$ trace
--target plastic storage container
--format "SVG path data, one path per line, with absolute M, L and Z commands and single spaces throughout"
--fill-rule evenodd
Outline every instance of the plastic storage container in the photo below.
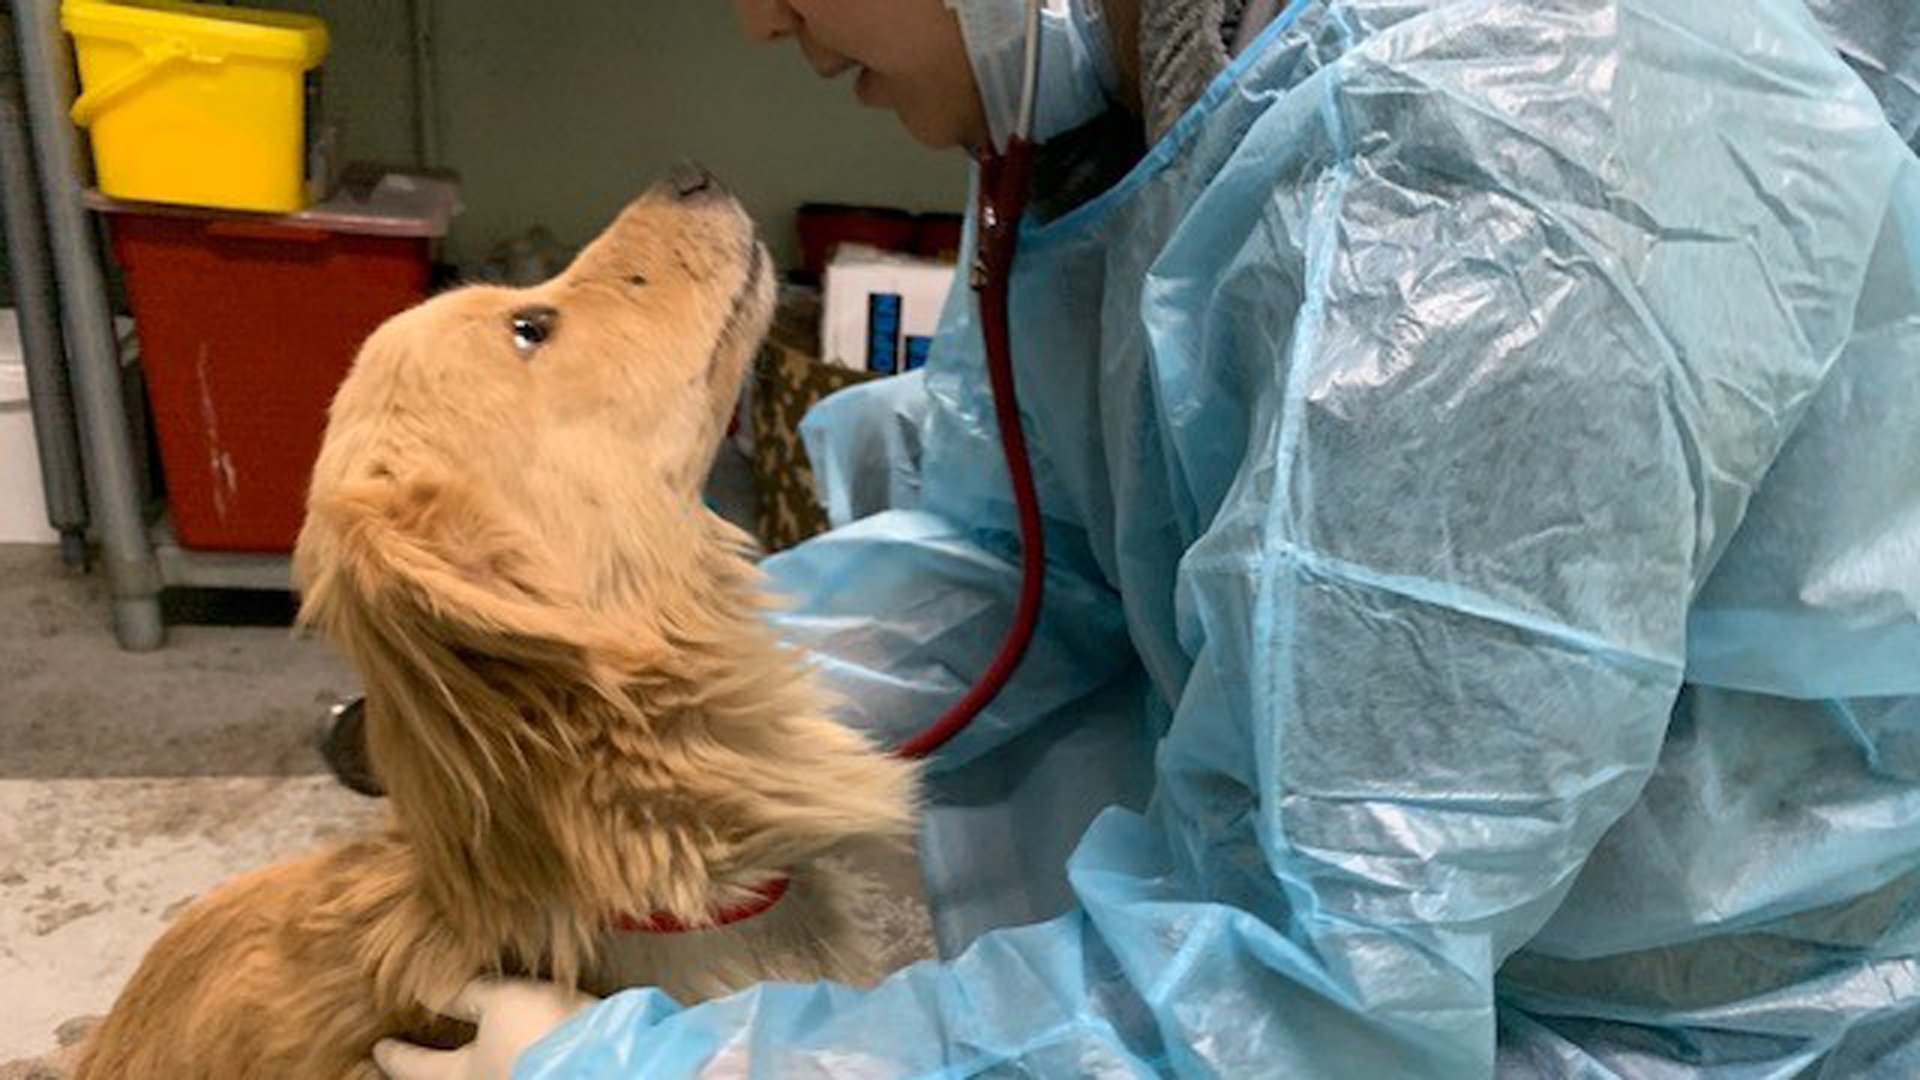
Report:
M 0 544 L 57 544 L 60 536 L 49 524 L 16 313 L 10 310 L 0 310 Z
M 294 212 L 308 203 L 308 145 L 321 62 L 329 46 L 325 23 L 309 16 L 159 0 L 108 3 L 69 0 L 62 7 L 62 23 L 74 39 L 83 90 L 71 110 L 75 122 L 90 129 L 100 190 L 115 198 L 269 212 Z
M 451 184 L 391 178 L 367 198 L 344 194 L 305 213 L 272 219 L 92 200 L 109 215 L 114 250 L 124 272 L 138 334 L 174 531 L 183 548 L 272 553 L 291 551 L 303 518 L 307 486 L 323 433 L 328 405 L 366 337 L 386 319 L 425 298 L 429 283 L 431 238 L 444 234 L 458 201 Z

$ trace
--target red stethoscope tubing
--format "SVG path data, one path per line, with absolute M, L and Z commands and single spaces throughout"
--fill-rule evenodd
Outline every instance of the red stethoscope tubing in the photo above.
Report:
M 1027 653 L 1040 617 L 1044 592 L 1045 550 L 1040 507 L 1018 403 L 1009 320 L 1010 282 L 1020 223 L 1026 208 L 1033 161 L 1033 144 L 1016 137 L 1004 153 L 980 160 L 976 252 L 972 283 L 977 296 L 988 373 L 1001 445 L 1016 504 L 1021 550 L 1021 584 L 1016 610 L 995 656 L 965 695 L 929 726 L 895 749 L 900 757 L 917 760 L 932 755 L 966 729 L 1005 688 Z

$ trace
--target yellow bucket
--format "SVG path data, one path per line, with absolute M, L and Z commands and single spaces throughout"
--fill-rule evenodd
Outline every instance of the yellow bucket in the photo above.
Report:
M 75 41 L 82 91 L 71 110 L 75 123 L 90 130 L 99 185 L 105 194 L 122 199 L 270 212 L 293 212 L 307 205 L 308 77 L 326 55 L 329 40 L 325 23 L 309 16 L 162 0 L 115 3 L 69 0 L 62 7 L 62 24 Z

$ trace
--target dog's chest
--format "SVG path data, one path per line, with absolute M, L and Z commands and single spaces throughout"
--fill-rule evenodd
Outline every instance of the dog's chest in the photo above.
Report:
M 587 989 L 603 995 L 633 988 L 658 988 L 684 1005 L 723 995 L 766 981 L 807 983 L 824 980 L 864 983 L 873 979 L 876 951 L 864 932 L 842 912 L 834 885 L 803 874 L 789 893 L 769 910 L 743 921 L 708 930 L 673 933 L 611 932 L 602 941 L 594 969 L 586 981 Z
M 720 929 L 682 933 L 611 932 L 602 944 L 600 956 L 586 987 L 601 996 L 629 989 L 654 988 L 663 990 L 683 1004 L 723 995 L 773 976 L 763 967 L 764 946 L 756 946 L 751 929 L 727 927 Z

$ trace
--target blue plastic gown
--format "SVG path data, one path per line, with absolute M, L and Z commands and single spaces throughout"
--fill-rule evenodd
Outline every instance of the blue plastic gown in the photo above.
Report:
M 1910 145 L 1920 144 L 1920 5 L 1908 0 L 1804 0 L 1848 63 L 1853 66 L 1881 101 L 1891 123 Z
M 872 990 L 774 985 L 684 1011 L 653 991 L 620 995 L 578 1018 L 522 1060 L 525 1080 L 714 1075 L 768 1077 L 1829 1077 L 1920 1076 L 1920 167 L 1799 0 L 1477 0 L 1296 3 L 1121 185 L 1066 218 L 1028 230 L 1013 292 L 1018 366 L 1052 542 L 1047 616 L 1031 659 L 1008 695 L 939 762 L 923 850 L 946 961 L 915 966 Z M 981 668 L 1004 626 L 1018 585 L 1010 511 L 969 304 L 958 298 L 927 377 L 835 399 L 811 430 L 831 504 L 855 521 L 771 563 L 799 605 L 786 621 L 872 729 L 892 739 L 924 725 Z

